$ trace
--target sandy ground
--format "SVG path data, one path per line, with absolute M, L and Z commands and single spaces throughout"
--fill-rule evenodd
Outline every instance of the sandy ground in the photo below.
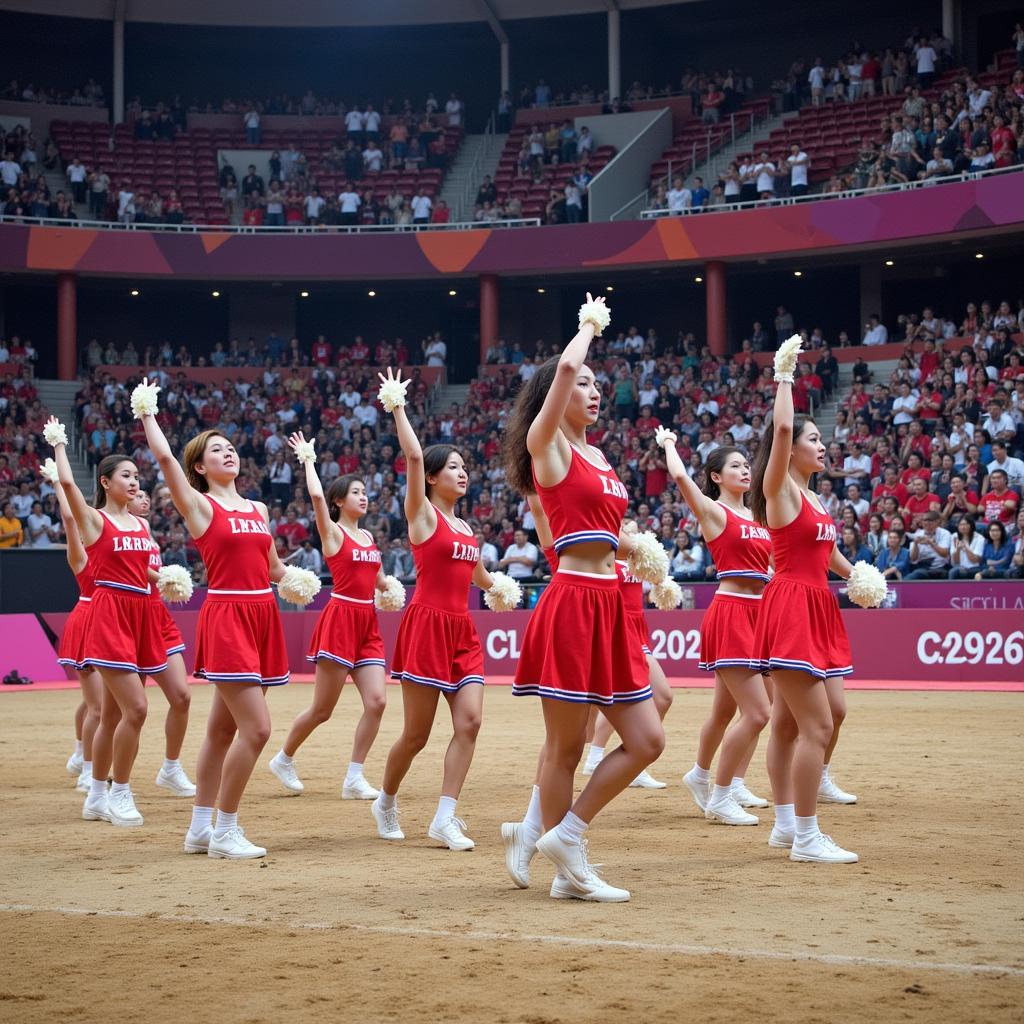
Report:
M 75 692 L 0 695 L 0 767 L 4 781 L 0 926 L 7 960 L 0 976 L 0 1021 L 268 1022 L 320 1020 L 385 1021 L 591 1022 L 632 1016 L 636 1021 L 864 1021 L 1002 1022 L 1024 1020 L 1022 861 L 1016 796 L 1022 791 L 1020 694 L 855 692 L 834 768 L 841 784 L 861 796 L 857 807 L 822 807 L 823 827 L 862 857 L 855 866 L 798 865 L 766 846 L 770 811 L 755 829 L 710 825 L 699 816 L 678 780 L 689 765 L 710 692 L 680 690 L 667 724 L 670 743 L 654 773 L 671 783 L 665 792 L 626 791 L 592 828 L 592 852 L 612 882 L 633 890 L 632 903 L 612 906 L 553 901 L 546 894 L 552 873 L 539 857 L 530 891 L 519 891 L 506 879 L 498 830 L 501 820 L 522 815 L 541 732 L 538 703 L 497 687 L 489 690 L 476 761 L 459 809 L 478 845 L 473 853 L 451 853 L 426 839 L 447 731 L 443 718 L 401 792 L 405 844 L 378 841 L 366 803 L 340 801 L 340 782 L 358 702 L 347 690 L 334 720 L 315 733 L 296 759 L 307 792 L 289 797 L 263 766 L 312 690 L 297 684 L 270 693 L 275 730 L 240 815 L 250 837 L 271 850 L 265 862 L 231 863 L 180 853 L 190 805 L 151 785 L 162 756 L 162 697 L 155 689 L 133 788 L 147 824 L 137 831 L 80 821 L 80 801 L 65 770 Z M 366 772 L 376 782 L 401 718 L 398 692 L 390 690 L 393 703 Z M 185 763 L 193 766 L 211 691 L 196 686 Z M 748 783 L 768 794 L 760 755 Z

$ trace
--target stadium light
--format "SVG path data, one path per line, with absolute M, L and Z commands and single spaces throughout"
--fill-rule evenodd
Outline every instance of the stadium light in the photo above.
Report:
M 219 290 L 213 290 L 210 295 L 214 298 L 219 298 L 221 294 Z
M 308 290 L 303 290 L 301 291 L 300 292 L 300 297 L 303 298 L 308 298 L 310 294 Z
M 375 290 L 371 289 L 372 290 L 368 290 L 367 294 L 370 298 L 376 297 L 377 293 Z
M 132 289 L 129 294 L 133 297 L 137 297 L 140 295 L 140 291 L 137 289 Z
M 891 259 L 889 259 L 885 261 L 885 265 L 886 267 L 890 267 L 894 266 L 894 261 Z
M 448 290 L 448 295 L 453 297 L 457 295 L 457 291 L 453 289 Z
M 703 281 L 703 277 L 699 276 L 695 276 L 694 278 L 694 282 L 699 284 L 704 282 Z
M 540 294 L 545 294 L 545 289 L 543 288 L 537 288 L 537 293 Z
M 979 252 L 975 254 L 975 258 L 978 259 L 982 259 L 984 258 L 984 254 Z
M 802 271 L 798 270 L 797 270 L 793 272 L 793 273 L 795 277 L 802 277 Z
M 607 293 L 608 292 L 613 292 L 614 290 L 614 286 L 612 285 L 607 285 L 605 289 Z

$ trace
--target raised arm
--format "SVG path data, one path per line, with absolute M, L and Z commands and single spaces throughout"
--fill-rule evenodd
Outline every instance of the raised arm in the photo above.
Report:
M 393 412 L 398 440 L 406 461 L 406 492 L 404 505 L 406 517 L 409 523 L 418 522 L 430 533 L 436 528 L 436 516 L 430 503 L 426 497 L 425 477 L 422 448 L 406 413 L 404 404 L 394 406 Z M 385 374 L 377 374 L 383 386 L 393 382 L 402 383 L 401 371 L 395 372 L 389 367 Z
M 67 560 L 72 570 L 76 575 L 84 569 L 88 560 L 88 556 L 75 520 L 68 500 L 58 476 L 54 483 L 55 491 L 60 511 L 61 518 L 67 541 Z
M 102 518 L 99 512 L 90 505 L 76 484 L 66 451 L 66 444 L 59 440 L 54 446 L 54 457 L 58 473 L 58 492 L 62 491 L 77 528 L 82 544 L 87 546 L 95 542 L 102 531 Z M 62 426 L 56 417 L 50 417 L 46 425 L 45 431 L 55 431 Z
M 667 431 L 663 433 L 659 430 L 657 437 L 665 452 L 667 470 L 679 488 L 685 501 L 700 525 L 705 539 L 715 539 L 725 527 L 725 513 L 721 506 L 704 494 L 689 475 L 676 448 L 677 438 L 674 433 Z
M 316 467 L 316 463 L 310 450 L 310 457 L 303 457 L 300 453 L 300 445 L 310 445 L 311 450 L 312 442 L 306 442 L 302 431 L 289 435 L 287 442 L 304 466 L 306 486 L 313 506 L 317 527 L 325 557 L 331 557 L 340 549 L 342 541 L 340 528 L 330 519 L 330 512 Z

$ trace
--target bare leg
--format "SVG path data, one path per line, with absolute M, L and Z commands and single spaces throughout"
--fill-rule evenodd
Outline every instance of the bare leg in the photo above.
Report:
M 737 775 L 742 778 L 746 776 L 750 763 L 757 748 L 760 737 L 760 733 L 752 739 L 738 766 Z M 773 700 L 774 689 L 769 676 L 762 676 L 762 678 L 769 703 L 770 705 Z
M 826 679 L 824 684 L 833 721 L 833 731 L 828 745 L 825 752 L 824 761 L 825 766 L 829 766 L 839 738 L 840 729 L 845 719 L 847 712 L 843 678 Z
M 378 734 L 386 703 L 386 678 L 383 666 L 370 666 L 356 667 L 351 676 L 359 692 L 363 706 L 363 712 L 356 727 L 351 758 L 352 762 L 363 765 Z
M 572 806 L 574 774 L 583 750 L 590 706 L 545 698 L 541 699 L 546 732 L 543 762 L 540 768 L 541 811 L 545 830 L 550 830 L 560 823 Z
M 733 777 L 742 777 L 742 764 L 753 752 L 751 748 L 770 718 L 770 707 L 760 673 L 740 668 L 722 670 L 719 675 L 740 711 L 740 717 L 727 731 L 720 753 L 715 779 L 717 786 L 731 787 Z
M 282 748 L 283 752 L 289 757 L 293 757 L 301 745 L 318 726 L 328 721 L 333 713 L 341 694 L 344 682 L 350 672 L 346 667 L 321 657 L 316 664 L 313 699 L 310 707 L 299 714 L 294 721 Z
M 833 729 L 832 719 L 825 688 L 805 673 L 786 670 L 773 673 L 778 697 L 785 702 L 797 724 L 798 732 L 792 756 L 791 773 L 796 816 L 810 817 L 816 814 L 817 797 L 825 754 Z
M 774 805 L 792 805 L 794 801 L 794 793 L 792 777 L 792 760 L 798 734 L 797 724 L 785 700 L 777 696 L 772 704 L 771 727 L 767 748 L 766 765 L 772 789 Z
M 263 687 L 255 683 L 218 684 L 218 691 L 237 728 L 237 733 L 224 759 L 216 805 L 219 810 L 229 813 L 236 813 L 246 786 L 258 758 L 269 738 L 271 730 L 270 714 Z
M 83 698 L 77 707 L 74 716 L 74 720 L 75 736 L 77 741 L 83 742 L 83 727 L 88 709 L 87 703 L 84 698 L 84 693 Z
M 95 734 L 100 722 L 104 687 L 103 680 L 96 670 L 80 671 L 78 675 L 83 698 L 83 706 L 87 709 L 80 728 L 84 762 L 93 762 L 93 746 Z
M 722 678 L 722 672 L 716 672 L 716 680 L 712 708 L 701 730 L 696 759 L 696 763 L 705 771 L 709 770 L 715 755 L 721 743 L 726 730 L 737 709 L 736 704 Z
M 599 748 L 604 749 L 614 732 L 613 727 L 605 715 L 598 711 L 596 716 L 593 733 L 593 737 L 591 741 L 592 745 Z
M 224 761 L 237 731 L 237 725 L 220 693 L 220 686 L 216 686 L 207 723 L 206 734 L 197 759 L 195 807 L 215 807 L 220 789 Z
M 178 760 L 187 730 L 191 697 L 184 661 L 180 653 L 169 656 L 167 669 L 152 677 L 162 691 L 169 705 L 165 723 L 166 759 L 173 761 Z
M 441 795 L 458 799 L 473 758 L 482 716 L 483 686 L 469 683 L 453 694 L 446 696 L 451 712 L 454 734 L 447 749 L 444 761 L 444 772 Z
M 100 724 L 94 739 L 94 779 L 105 779 L 110 773 L 115 783 L 128 783 L 138 750 L 140 733 L 147 716 L 147 701 L 142 681 L 137 673 L 101 670 L 105 690 Z
M 653 698 L 660 720 L 664 720 L 674 701 L 674 695 L 663 670 L 659 662 L 651 655 L 647 655 L 646 659 L 649 673 L 649 677 L 653 692 Z
M 425 746 L 429 738 L 435 715 L 440 691 L 434 687 L 402 681 L 404 719 L 403 731 L 389 752 L 381 788 L 383 793 L 392 796 L 396 794 L 415 757 Z

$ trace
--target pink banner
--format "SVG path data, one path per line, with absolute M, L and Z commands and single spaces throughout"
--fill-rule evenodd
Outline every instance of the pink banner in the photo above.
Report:
M 867 679 L 940 682 L 973 681 L 1024 681 L 1024 619 L 1018 611 L 994 610 L 981 614 L 960 610 L 881 610 L 843 610 L 842 615 L 851 640 L 856 677 Z M 652 650 L 670 679 L 705 676 L 696 669 L 700 651 L 701 611 L 651 612 L 647 613 Z M 495 613 L 483 611 L 472 613 L 484 648 L 488 676 L 513 676 L 530 612 Z M 317 617 L 315 612 L 295 612 L 282 614 L 292 673 L 309 673 L 313 669 L 304 657 Z M 173 612 L 187 645 L 186 663 L 191 672 L 197 612 Z M 401 614 L 382 613 L 379 618 L 387 652 L 392 652 Z M 59 636 L 66 614 L 45 614 L 44 620 Z

